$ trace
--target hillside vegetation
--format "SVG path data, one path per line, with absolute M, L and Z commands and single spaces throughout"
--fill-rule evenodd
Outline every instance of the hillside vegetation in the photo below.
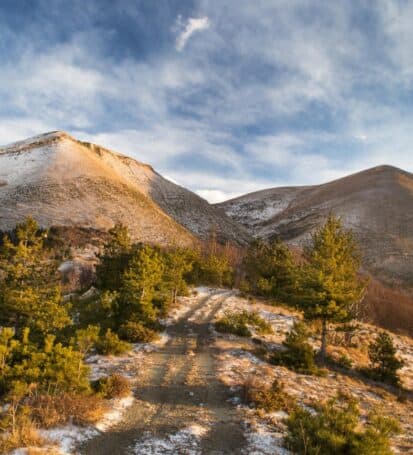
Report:
M 284 244 L 258 242 L 252 245 L 241 260 L 236 250 L 221 246 L 213 239 L 202 249 L 175 247 L 164 248 L 133 242 L 128 229 L 119 223 L 112 228 L 99 255 L 95 273 L 91 280 L 94 286 L 87 291 L 79 287 L 68 295 L 58 269 L 62 262 L 68 259 L 57 246 L 59 242 L 30 217 L 3 237 L 0 249 L 0 396 L 3 403 L 0 442 L 3 453 L 21 446 L 48 444 L 37 430 L 71 422 L 84 426 L 99 421 L 110 406 L 109 400 L 130 395 L 131 384 L 127 378 L 115 374 L 92 378 L 87 361 L 92 354 L 117 356 L 131 350 L 135 344 L 152 342 L 159 337 L 167 317 L 179 305 L 178 296 L 187 295 L 191 286 L 200 284 L 218 287 L 231 287 L 238 282 L 243 292 L 266 299 L 273 304 L 281 302 L 300 316 L 287 334 L 279 350 L 262 341 L 275 335 L 274 328 L 265 316 L 255 311 L 233 308 L 216 317 L 215 330 L 244 338 L 255 337 L 259 343 L 258 353 L 261 361 L 302 374 L 324 378 L 330 370 L 377 384 L 387 391 L 410 400 L 408 387 L 399 375 L 405 364 L 391 335 L 377 330 L 369 342 L 368 362 L 355 364 L 348 351 L 337 356 L 335 346 L 355 346 L 353 340 L 360 331 L 357 321 L 362 311 L 367 281 L 359 272 L 360 258 L 356 242 L 351 232 L 343 228 L 339 219 L 331 217 L 313 236 L 302 261 L 298 263 Z M 312 423 L 299 402 L 289 400 L 285 445 L 301 453 L 316 453 L 324 447 L 326 453 L 392 453 L 391 440 L 399 431 L 398 424 L 375 409 L 361 433 L 358 426 L 359 411 L 354 397 L 339 398 L 314 408 L 318 417 Z M 252 399 L 266 408 L 278 402 L 279 389 L 275 388 L 255 391 Z M 306 423 L 305 437 L 297 433 L 303 418 Z M 316 428 L 324 422 L 329 422 L 322 437 Z M 336 429 L 344 420 L 353 422 Z M 310 452 L 303 450 L 304 446 L 312 448 Z

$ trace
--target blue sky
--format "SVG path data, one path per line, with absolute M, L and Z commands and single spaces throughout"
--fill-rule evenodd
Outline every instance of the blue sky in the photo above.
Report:
M 133 0 L 64 0 L 1 0 L 0 8 L 0 143 L 4 144 L 51 130 L 65 130 L 79 138 L 92 141 L 150 163 L 161 173 L 212 201 L 271 186 L 321 183 L 371 166 L 387 163 L 413 171 L 413 1 L 403 0 Z

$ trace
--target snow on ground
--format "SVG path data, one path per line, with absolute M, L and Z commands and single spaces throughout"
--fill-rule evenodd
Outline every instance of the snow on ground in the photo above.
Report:
M 111 410 L 104 415 L 104 418 L 95 425 L 96 429 L 102 432 L 106 431 L 115 424 L 119 422 L 122 418 L 122 416 L 125 410 L 132 405 L 134 401 L 134 397 L 131 395 L 114 401 L 113 405 Z
M 74 425 L 67 425 L 60 427 L 45 430 L 45 429 L 39 431 L 40 435 L 49 443 L 46 449 L 54 447 L 58 451 L 59 455 L 68 455 L 73 454 L 76 446 L 81 443 L 96 436 L 101 432 L 107 431 L 122 419 L 123 414 L 126 409 L 133 404 L 135 398 L 131 395 L 123 398 L 111 400 L 111 406 L 109 411 L 105 413 L 102 419 L 93 426 L 81 427 Z M 27 449 L 18 449 L 12 452 L 12 455 L 27 455 Z
M 110 408 L 108 412 L 104 414 L 103 418 L 95 424 L 90 426 L 84 427 L 73 425 L 67 425 L 60 427 L 49 429 L 43 429 L 39 431 L 40 435 L 49 443 L 45 449 L 54 447 L 59 455 L 68 455 L 73 454 L 76 446 L 81 443 L 96 436 L 101 432 L 107 431 L 122 419 L 123 414 L 128 407 L 132 405 L 134 401 L 133 395 L 127 397 L 111 400 L 110 404 Z M 19 449 L 12 452 L 12 455 L 26 455 L 28 449 Z
M 40 432 L 43 437 L 48 440 L 59 448 L 59 453 L 63 455 L 72 454 L 75 446 L 79 443 L 88 439 L 92 438 L 98 434 L 97 429 L 92 427 L 82 428 L 81 429 L 77 426 L 73 425 L 66 425 L 66 426 L 58 428 L 47 430 L 43 430 Z
M 162 439 L 156 438 L 149 434 L 137 443 L 131 450 L 131 454 L 142 455 L 175 455 L 179 454 L 186 455 L 201 455 L 200 439 L 208 432 L 208 428 L 197 424 L 194 424 Z
M 146 353 L 152 352 L 164 346 L 169 341 L 169 335 L 163 331 L 158 339 L 150 343 L 139 343 L 133 344 L 132 350 L 125 353 L 125 354 L 116 356 L 92 355 L 85 361 L 91 367 L 91 380 L 95 380 L 110 374 L 116 372 L 132 380 L 136 378 L 136 370 L 142 361 Z
M 272 425 L 264 423 L 260 423 L 254 422 L 246 431 L 247 449 L 244 451 L 245 455 L 287 455 L 291 453 L 283 447 L 283 440 L 284 434 Z

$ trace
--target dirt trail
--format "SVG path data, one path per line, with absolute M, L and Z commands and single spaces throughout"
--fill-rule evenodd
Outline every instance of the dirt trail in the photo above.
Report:
M 229 291 L 217 291 L 195 302 L 177 322 L 168 328 L 167 332 L 170 338 L 167 344 L 156 352 L 148 353 L 142 365 L 136 365 L 139 372 L 139 381 L 136 391 L 137 402 L 127 410 L 122 422 L 110 430 L 89 441 L 79 448 L 79 453 L 84 455 L 151 454 L 242 454 L 245 443 L 242 425 L 242 417 L 237 409 L 227 401 L 230 396 L 230 390 L 217 379 L 215 352 L 211 342 L 210 323 L 226 299 L 233 294 Z M 195 424 L 206 430 L 191 447 L 172 452 L 167 447 L 155 449 L 149 442 L 147 446 L 141 441 L 173 439 L 177 433 Z

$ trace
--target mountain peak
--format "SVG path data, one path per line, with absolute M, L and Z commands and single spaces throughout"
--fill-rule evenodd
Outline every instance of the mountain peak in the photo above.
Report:
M 118 222 L 128 225 L 134 238 L 151 243 L 172 244 L 191 244 L 196 237 L 205 239 L 214 227 L 221 241 L 229 240 L 239 244 L 246 244 L 250 236 L 221 211 L 190 191 L 165 179 L 151 167 L 132 158 L 91 143 L 80 141 L 63 131 L 52 131 L 0 148 L 0 230 L 9 230 L 28 215 L 34 216 L 42 226 L 80 226 L 106 230 Z
M 0 147 L 0 153 L 5 152 L 10 152 L 21 151 L 25 149 L 30 148 L 41 146 L 51 142 L 55 142 L 64 139 L 68 139 L 77 142 L 77 140 L 64 131 L 53 131 L 34 136 L 27 139 L 11 143 Z
M 374 167 L 367 170 L 367 172 L 390 173 L 405 173 L 405 171 L 395 166 L 387 164 L 383 164 Z

